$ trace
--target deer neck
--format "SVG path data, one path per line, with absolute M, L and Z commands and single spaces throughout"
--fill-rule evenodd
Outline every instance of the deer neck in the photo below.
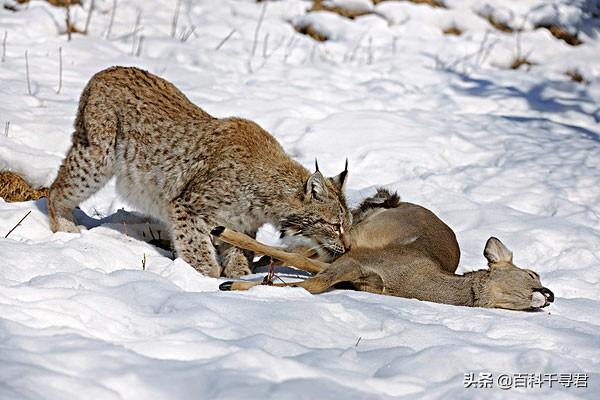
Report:
M 433 274 L 429 276 L 432 287 L 427 290 L 426 297 L 421 299 L 431 301 L 447 304 L 477 307 L 485 307 L 489 302 L 488 296 L 486 296 L 487 271 L 477 271 L 461 275 L 457 275 L 438 270 Z

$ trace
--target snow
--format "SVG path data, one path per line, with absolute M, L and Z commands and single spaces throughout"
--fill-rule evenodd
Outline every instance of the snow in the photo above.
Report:
M 203 278 L 181 259 L 171 260 L 168 253 L 149 244 L 149 227 L 165 236 L 164 228 L 129 207 L 116 195 L 113 182 L 83 204 L 76 216 L 89 228 L 79 234 L 49 232 L 45 201 L 0 204 L 1 238 L 30 210 L 31 214 L 0 245 L 0 399 L 94 399 L 303 398 L 337 399 L 428 398 L 597 398 L 600 391 L 600 113 L 600 75 L 597 2 L 560 0 L 446 1 L 447 9 L 391 0 L 372 7 L 373 14 L 349 20 L 328 12 L 307 13 L 309 1 L 269 1 L 255 44 L 255 30 L 264 5 L 248 1 L 183 1 L 175 38 L 170 37 L 175 3 L 154 0 L 119 2 L 111 32 L 107 36 L 113 1 L 97 1 L 88 35 L 65 40 L 63 11 L 38 1 L 19 6 L 18 13 L 0 9 L 0 37 L 7 31 L 6 54 L 0 68 L 0 168 L 16 171 L 38 186 L 51 183 L 68 148 L 80 92 L 93 73 L 111 65 L 136 65 L 165 77 L 182 89 L 191 100 L 216 116 L 236 115 L 253 119 L 275 135 L 289 154 L 310 169 L 316 156 L 325 174 L 339 174 L 347 156 L 350 162 L 349 201 L 354 205 L 380 185 L 399 191 L 403 199 L 429 207 L 456 231 L 462 252 L 459 273 L 485 267 L 482 250 L 488 236 L 498 236 L 515 254 L 515 264 L 535 270 L 556 296 L 555 304 L 541 312 L 531 313 L 457 307 L 342 290 L 314 296 L 298 288 L 257 287 L 247 292 L 218 292 L 222 279 Z M 588 373 L 588 388 L 565 388 L 559 385 L 508 390 L 463 388 L 463 376 L 467 373 Z M 570 46 L 536 26 L 552 23 L 580 36 L 581 46 Z M 320 44 L 293 30 L 298 22 L 311 22 L 331 39 Z M 522 33 L 499 33 L 481 16 L 483 10 Z M 537 64 L 515 70 L 507 68 L 518 54 Z M 589 83 L 573 83 L 564 72 L 576 68 Z M 82 28 L 88 11 L 74 7 L 75 25 Z M 269 226 L 260 233 L 261 240 L 274 243 L 275 231 Z M 465 31 L 459 36 L 443 35 L 442 30 L 454 25 Z M 32 96 L 27 93 L 25 51 L 28 55 Z M 63 58 L 62 89 L 58 89 L 59 47 Z M 337 5 L 367 5 L 367 1 L 333 1 Z M 289 270 L 283 270 L 283 279 L 299 277 Z M 141 26 L 132 34 L 138 14 Z

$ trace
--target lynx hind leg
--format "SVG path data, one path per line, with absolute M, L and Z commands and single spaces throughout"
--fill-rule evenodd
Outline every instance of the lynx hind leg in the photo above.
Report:
M 74 221 L 72 211 L 79 204 L 101 188 L 114 175 L 115 144 L 118 126 L 117 116 L 103 98 L 90 98 L 90 89 L 86 88 L 80 100 L 80 106 L 75 124 L 76 129 L 73 135 L 73 144 L 59 170 L 57 177 L 51 186 L 48 198 L 48 208 L 50 227 L 53 232 L 62 231 L 77 232 L 79 230 Z
M 203 275 L 216 278 L 220 276 L 221 268 L 217 261 L 217 254 L 209 233 L 209 226 L 203 217 L 194 212 L 192 208 L 187 206 L 177 199 L 171 206 L 170 215 L 169 217 L 172 231 L 173 245 L 177 256 L 182 258 Z
M 252 273 L 251 266 L 251 262 L 243 250 L 240 249 L 227 244 L 218 245 L 221 254 L 221 258 L 224 269 L 223 271 L 225 276 L 229 278 L 238 278 Z
M 107 146 L 85 144 L 79 141 L 74 142 L 61 166 L 57 177 L 50 188 L 48 199 L 48 211 L 50 223 L 50 227 L 53 232 L 61 231 L 72 232 L 78 232 L 79 230 L 75 223 L 72 212 L 74 208 L 104 186 L 113 174 L 113 166 L 114 148 Z

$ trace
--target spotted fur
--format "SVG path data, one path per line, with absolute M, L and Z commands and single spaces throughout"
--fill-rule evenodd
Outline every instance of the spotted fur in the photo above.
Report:
M 72 209 L 102 187 L 114 175 L 119 193 L 134 207 L 165 222 L 169 226 L 176 253 L 205 275 L 216 277 L 221 274 L 221 263 L 225 274 L 232 277 L 250 273 L 248 258 L 239 250 L 223 244 L 217 252 L 209 234 L 211 226 L 223 225 L 254 236 L 258 228 L 265 223 L 285 226 L 284 231 L 289 230 L 299 218 L 321 218 L 325 223 L 309 231 L 298 225 L 297 229 L 320 246 L 340 250 L 343 237 L 330 233 L 339 225 L 349 230 L 350 218 L 342 190 L 347 170 L 342 177 L 324 178 L 319 171 L 312 173 L 290 158 L 274 138 L 254 122 L 239 118 L 215 118 L 189 101 L 174 85 L 159 77 L 137 68 L 113 67 L 96 74 L 85 87 L 80 100 L 71 147 L 50 190 L 49 203 L 50 226 L 53 231 L 78 231 L 72 216 Z

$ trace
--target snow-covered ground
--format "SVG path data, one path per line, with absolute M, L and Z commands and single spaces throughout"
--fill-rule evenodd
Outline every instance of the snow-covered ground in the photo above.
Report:
M 257 33 L 263 5 L 251 1 L 183 0 L 174 35 L 172 22 L 177 1 L 141 0 L 119 1 L 110 30 L 113 0 L 96 0 L 88 35 L 64 36 L 64 11 L 40 1 L 17 7 L 21 11 L 0 10 L 0 38 L 6 36 L 0 71 L 0 168 L 19 172 L 36 185 L 50 184 L 68 148 L 79 95 L 87 80 L 100 69 L 116 64 L 140 66 L 173 82 L 195 102 L 216 116 L 237 115 L 255 120 L 276 136 L 291 155 L 309 168 L 317 156 L 322 169 L 331 176 L 340 171 L 347 156 L 350 162 L 349 200 L 354 204 L 380 184 L 399 191 L 404 200 L 428 206 L 456 231 L 462 251 L 461 272 L 485 267 L 482 249 L 488 236 L 498 236 L 514 251 L 516 264 L 536 270 L 557 298 L 551 307 L 536 313 L 464 308 L 342 290 L 314 296 L 300 289 L 259 287 L 244 293 L 218 292 L 220 280 L 201 277 L 189 265 L 150 245 L 147 218 L 134 214 L 116 195 L 111 184 L 83 204 L 79 216 L 90 229 L 79 234 L 50 234 L 44 202 L 0 203 L 0 238 L 30 210 L 31 214 L 0 245 L 0 399 L 135 399 L 264 398 L 288 399 L 473 398 L 600 398 L 600 40 L 598 36 L 597 2 L 580 0 L 446 0 L 447 9 L 402 2 L 334 1 L 336 5 L 352 3 L 373 13 L 351 21 L 325 11 L 306 15 L 309 1 L 270 1 Z M 464 373 L 540 376 L 546 380 L 540 386 L 506 389 L 464 388 Z M 535 26 L 556 24 L 579 37 L 583 44 L 573 47 Z M 562 374 L 587 374 L 587 388 L 565 387 L 549 380 Z M 295 32 L 292 26 L 310 23 L 331 39 L 322 43 Z M 89 0 L 85 9 L 73 7 L 75 25 L 84 28 Z M 483 16 L 490 16 L 520 33 L 495 30 Z M 535 65 L 508 69 L 516 57 L 526 58 Z M 573 82 L 565 73 L 577 70 L 588 83 Z M 464 31 L 459 37 L 441 33 L 452 26 Z M 62 86 L 59 94 L 59 48 L 62 54 Z M 260 237 L 272 241 L 273 233 L 267 229 Z M 26 51 L 31 93 L 27 89 Z

